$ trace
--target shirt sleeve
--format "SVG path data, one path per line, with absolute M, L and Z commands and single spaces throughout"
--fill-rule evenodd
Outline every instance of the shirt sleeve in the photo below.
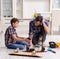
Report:
M 47 26 L 49 26 L 49 22 L 46 20 L 44 21 Z
M 9 34 L 11 35 L 16 34 L 16 30 L 15 32 L 13 28 L 9 28 Z
M 29 26 L 29 35 L 32 35 L 33 33 L 32 23 L 30 21 Z

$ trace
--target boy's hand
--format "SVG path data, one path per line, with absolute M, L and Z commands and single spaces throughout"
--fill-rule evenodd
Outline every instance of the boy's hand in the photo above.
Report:
M 28 42 L 28 46 L 31 46 L 30 41 L 32 40 L 27 39 L 24 41 Z
M 26 41 L 26 42 L 30 43 L 30 40 L 29 39 L 25 39 Z
M 27 42 L 30 47 L 30 44 L 31 46 L 30 41 L 32 41 L 26 38 L 22 38 L 24 42 L 25 40 Z

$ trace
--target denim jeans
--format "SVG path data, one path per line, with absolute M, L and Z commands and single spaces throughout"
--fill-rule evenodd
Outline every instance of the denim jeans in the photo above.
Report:
M 36 33 L 35 35 L 34 33 L 32 40 L 32 44 L 35 45 L 39 43 L 39 38 L 43 37 L 42 38 L 42 42 L 44 43 L 46 38 L 46 36 L 45 32 L 42 36 L 41 33 Z
M 16 41 L 16 42 L 6 46 L 8 49 L 14 49 L 18 48 L 22 50 L 26 47 L 24 46 L 28 44 L 27 43 L 26 41 Z

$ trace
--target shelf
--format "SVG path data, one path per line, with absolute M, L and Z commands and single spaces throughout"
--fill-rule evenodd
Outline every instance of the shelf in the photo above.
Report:
M 23 18 L 27 17 L 26 18 L 28 17 L 31 18 L 36 10 L 37 13 L 51 13 L 51 7 L 50 9 L 51 4 L 51 0 L 24 0 L 23 5 Z
M 23 10 L 23 0 L 16 0 L 16 17 L 20 19 L 22 18 Z
M 60 0 L 53 0 L 52 3 L 52 9 L 57 10 L 59 10 L 60 8 Z
M 2 19 L 2 0 L 0 0 L 0 22 Z
M 60 10 L 60 8 L 52 8 L 52 10 Z
M 20 10 L 21 12 L 21 8 L 17 8 L 16 10 Z
M 13 16 L 12 13 L 13 10 L 12 5 L 12 0 L 3 0 L 3 16 Z
M 22 12 L 22 10 L 16 10 L 16 12 Z
M 47 14 L 51 14 L 51 12 L 36 12 L 38 13 L 42 13 L 45 14 L 43 13 Z
M 29 0 L 24 0 L 24 4 L 26 5 L 24 5 L 27 9 L 28 7 L 29 12 L 32 8 L 33 11 L 34 9 L 38 12 L 50 12 L 50 0 L 31 0 L 33 1 Z M 29 9 L 30 9 L 30 10 L 29 11 Z

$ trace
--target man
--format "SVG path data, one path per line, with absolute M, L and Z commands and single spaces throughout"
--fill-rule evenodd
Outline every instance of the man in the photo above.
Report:
M 14 49 L 19 48 L 20 49 L 24 49 L 25 45 L 29 45 L 30 41 L 27 39 L 23 37 L 18 37 L 16 31 L 15 27 L 16 29 L 18 26 L 19 20 L 17 18 L 13 18 L 13 20 L 12 18 L 10 24 L 11 22 L 11 26 L 10 26 L 6 29 L 5 36 L 5 43 L 6 47 L 10 49 Z
M 48 21 L 43 19 L 43 17 L 41 16 L 37 16 L 35 19 L 30 22 L 29 27 L 29 38 L 32 39 L 33 46 L 34 45 L 41 43 L 39 41 L 41 40 L 38 38 L 43 38 L 41 39 L 42 43 L 44 42 L 46 38 L 46 34 L 49 33 Z

